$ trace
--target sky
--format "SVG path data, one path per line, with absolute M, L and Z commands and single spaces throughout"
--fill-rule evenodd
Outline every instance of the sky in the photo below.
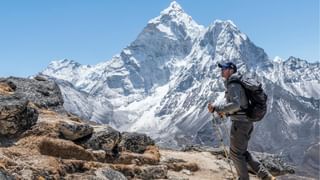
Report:
M 16 76 L 25 77 L 36 74 L 41 71 L 53 60 L 71 59 L 83 64 L 93 65 L 110 59 L 133 41 L 146 25 L 149 20 L 159 15 L 161 11 L 169 6 L 171 0 L 60 0 L 0 0 L 0 77 L 9 76 Z M 271 60 L 277 55 L 286 60 L 290 55 L 314 62 L 320 60 L 319 43 L 319 0 L 200 0 L 177 0 L 184 10 L 188 14 L 198 23 L 206 27 L 211 24 L 217 19 L 230 20 L 258 46 L 264 49 Z

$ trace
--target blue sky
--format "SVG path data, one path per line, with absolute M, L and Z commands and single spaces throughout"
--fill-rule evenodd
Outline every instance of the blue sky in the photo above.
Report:
M 0 76 L 27 76 L 35 74 L 43 69 L 52 61 L 66 58 L 75 60 L 82 64 L 95 64 L 99 62 L 108 60 L 133 41 L 145 26 L 149 20 L 159 15 L 162 10 L 169 6 L 170 0 L 81 0 L 53 0 L 49 1 L 39 0 L 0 0 Z M 216 19 L 231 20 L 258 46 L 262 47 L 271 58 L 279 56 L 285 59 L 292 55 L 312 62 L 319 61 L 319 0 L 200 0 L 177 0 L 184 10 L 198 23 L 208 27 Z

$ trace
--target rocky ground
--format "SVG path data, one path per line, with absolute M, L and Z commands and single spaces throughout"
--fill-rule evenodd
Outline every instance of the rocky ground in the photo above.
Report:
M 174 180 L 193 179 L 232 179 L 232 173 L 221 149 L 192 146 L 179 151 L 175 150 L 159 149 L 151 138 L 144 134 L 120 132 L 107 125 L 101 125 L 88 122 L 66 112 L 63 108 L 63 100 L 59 89 L 56 84 L 41 77 L 30 79 L 12 78 L 0 78 L 0 179 L 89 179 L 95 180 L 112 179 L 122 180 L 129 179 L 170 179 Z M 283 163 L 279 157 L 266 154 L 257 154 L 272 173 L 282 179 L 294 178 L 294 175 L 284 175 L 295 172 L 291 168 Z M 258 179 L 253 174 L 251 179 Z

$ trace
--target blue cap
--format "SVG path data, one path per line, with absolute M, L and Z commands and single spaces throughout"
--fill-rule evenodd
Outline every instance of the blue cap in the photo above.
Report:
M 222 64 L 218 63 L 218 67 L 222 69 L 233 69 L 235 73 L 236 71 L 237 73 L 237 68 L 235 64 L 231 62 L 226 62 L 228 63 L 224 63 Z

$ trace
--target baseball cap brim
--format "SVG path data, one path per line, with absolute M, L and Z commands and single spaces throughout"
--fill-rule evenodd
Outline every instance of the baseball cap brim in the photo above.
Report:
M 224 69 L 229 68 L 229 66 L 225 64 L 222 64 L 218 63 L 218 67 Z

